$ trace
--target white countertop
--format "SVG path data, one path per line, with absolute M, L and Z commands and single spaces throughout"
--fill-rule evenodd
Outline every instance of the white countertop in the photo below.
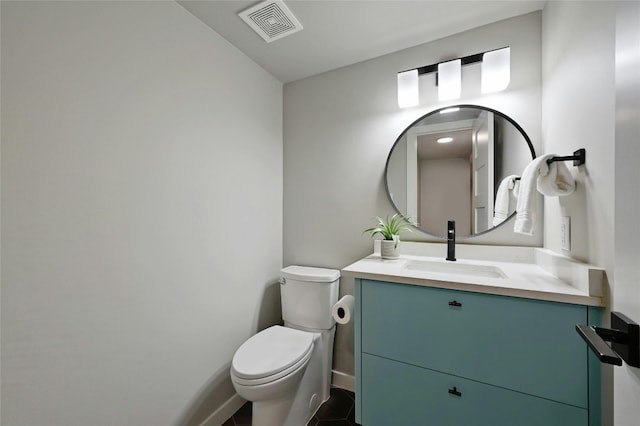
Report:
M 455 262 L 446 262 L 443 257 L 424 256 L 412 254 L 402 254 L 399 259 L 392 260 L 382 259 L 377 252 L 342 269 L 342 275 L 348 277 L 385 281 L 492 294 L 594 306 L 606 306 L 603 294 L 603 269 L 560 256 L 543 249 L 518 247 L 504 249 L 511 251 L 511 256 L 497 256 L 502 260 L 512 258 L 517 261 L 499 261 L 483 259 L 473 259 L 472 252 L 477 251 L 484 254 L 477 257 L 485 258 L 488 251 L 495 252 L 501 248 L 492 247 L 483 251 L 482 246 L 466 249 L 468 258 L 460 258 Z M 406 268 L 407 264 L 414 261 L 456 264 L 462 267 L 473 267 L 472 265 L 488 266 L 500 269 L 505 275 L 501 278 L 432 271 L 427 269 L 418 270 Z M 415 253 L 414 247 L 408 252 Z

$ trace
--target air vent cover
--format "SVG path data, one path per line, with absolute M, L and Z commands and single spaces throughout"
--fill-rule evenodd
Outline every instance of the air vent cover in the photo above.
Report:
M 271 42 L 292 34 L 303 29 L 303 27 L 283 2 L 278 0 L 267 0 L 249 8 L 239 13 L 240 17 L 257 33 L 267 42 Z

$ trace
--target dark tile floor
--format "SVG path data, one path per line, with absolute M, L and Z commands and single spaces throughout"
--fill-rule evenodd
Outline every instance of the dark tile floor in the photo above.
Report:
M 357 426 L 355 419 L 355 412 L 354 393 L 343 389 L 332 387 L 330 393 L 330 397 L 318 410 L 307 426 Z M 251 403 L 247 402 L 244 406 L 239 409 L 232 417 L 225 422 L 222 426 L 251 426 L 252 413 L 251 408 Z

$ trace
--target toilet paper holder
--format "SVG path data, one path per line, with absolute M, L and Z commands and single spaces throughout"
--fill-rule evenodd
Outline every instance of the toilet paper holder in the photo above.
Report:
M 640 326 L 625 315 L 618 312 L 611 312 L 611 328 L 607 328 L 577 324 L 575 329 L 585 341 L 589 347 L 598 357 L 601 362 L 609 364 L 621 366 L 623 359 L 629 366 L 636 367 L 640 367 Z M 611 347 L 606 343 L 607 341 L 612 342 Z

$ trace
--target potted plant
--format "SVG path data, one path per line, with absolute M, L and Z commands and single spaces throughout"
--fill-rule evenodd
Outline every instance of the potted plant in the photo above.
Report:
M 400 239 L 400 233 L 405 230 L 412 232 L 411 226 L 416 226 L 416 224 L 409 219 L 399 214 L 394 214 L 389 220 L 388 216 L 386 220 L 376 216 L 377 226 L 366 229 L 364 232 L 369 232 L 372 237 L 378 234 L 382 235 L 383 239 L 381 242 L 381 257 L 385 259 L 395 259 L 399 257 L 397 250 Z

